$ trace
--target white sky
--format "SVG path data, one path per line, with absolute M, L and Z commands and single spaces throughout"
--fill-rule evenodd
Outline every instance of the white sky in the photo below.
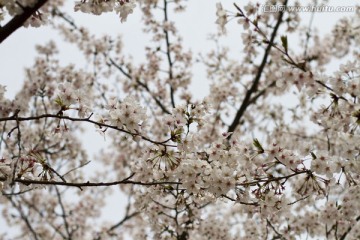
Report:
M 60 43 L 62 38 L 53 30 L 48 27 L 35 28 L 22 28 L 18 30 L 7 39 L 0 46 L 0 84 L 7 86 L 8 93 L 5 96 L 12 98 L 15 94 L 22 86 L 24 71 L 24 67 L 29 67 L 33 65 L 33 61 L 36 54 L 34 45 L 45 43 L 52 39 Z M 68 1 L 67 9 L 69 14 L 74 18 L 77 24 L 87 26 L 92 32 L 100 35 L 107 34 L 114 36 L 118 34 L 122 35 L 126 53 L 133 55 L 134 59 L 139 62 L 144 60 L 144 47 L 148 39 L 142 32 L 141 12 L 137 7 L 133 14 L 128 16 L 127 22 L 121 24 L 118 17 L 114 13 L 97 16 L 79 13 L 73 13 L 73 1 Z M 206 0 L 193 0 L 187 2 L 187 11 L 176 16 L 170 12 L 169 16 L 170 20 L 176 20 L 179 31 L 183 37 L 185 49 L 191 48 L 195 55 L 201 52 L 205 53 L 215 45 L 207 40 L 208 33 L 214 33 L 217 31 L 215 23 L 216 17 L 215 13 L 216 9 L 215 4 L 220 1 Z M 222 40 L 225 43 L 232 49 L 233 55 L 240 54 L 241 48 L 241 37 L 242 29 L 234 20 L 227 25 L 228 32 L 227 37 Z M 315 15 L 313 26 L 318 28 L 321 33 L 328 33 L 336 20 L 343 16 L 353 14 L 351 13 L 319 13 Z M 194 81 L 192 89 L 194 94 L 199 97 L 205 96 L 208 91 L 208 83 L 202 67 L 194 65 Z M 59 46 L 61 59 L 64 64 L 72 62 L 73 63 L 84 61 L 80 54 L 76 55 L 72 54 L 77 51 L 75 47 L 67 43 L 61 43 Z M 98 151 L 99 147 L 105 145 L 100 136 L 89 131 L 84 138 L 84 143 L 92 154 Z M 121 216 L 111 214 L 115 209 L 119 209 L 118 201 L 109 200 L 110 204 L 105 210 L 105 218 L 108 220 L 118 221 Z M 338 1 L 334 0 L 327 5 L 334 6 L 353 6 L 357 1 L 345 0 Z M 233 1 L 227 0 L 221 0 L 224 8 L 235 12 L 233 5 Z M 307 26 L 310 18 L 310 13 L 303 13 L 302 16 L 304 20 L 303 24 Z M 2 218 L 0 216 L 0 233 L 6 231 Z M 236 1 L 241 6 L 247 1 Z M 302 1 L 304 5 L 311 1 Z M 94 141 L 90 139 L 98 139 L 101 141 Z M 119 197 L 117 193 L 114 198 Z M 291 39 L 296 42 L 298 39 Z

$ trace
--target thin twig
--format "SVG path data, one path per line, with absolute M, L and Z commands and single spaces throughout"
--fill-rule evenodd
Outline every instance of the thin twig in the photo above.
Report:
M 72 233 L 70 231 L 69 224 L 66 218 L 67 217 L 66 214 L 65 208 L 62 202 L 61 195 L 57 187 L 55 187 L 56 192 L 59 204 L 61 208 L 62 213 L 61 216 L 63 219 L 66 232 L 68 236 L 68 239 L 72 239 Z
M 143 140 L 156 144 L 172 147 L 174 147 L 174 145 L 166 144 L 170 139 L 163 141 L 155 141 L 148 138 L 139 134 L 140 133 L 133 133 L 124 129 L 118 128 L 120 127 L 110 125 L 103 123 L 94 121 L 89 118 L 92 116 L 85 118 L 76 118 L 62 115 L 58 114 L 45 114 L 41 115 L 28 117 L 20 117 L 14 116 L 2 118 L 0 118 L 0 122 L 9 121 L 20 121 L 18 122 L 25 121 L 31 121 L 38 120 L 44 118 L 52 118 L 68 120 L 76 122 L 88 122 L 94 124 L 98 126 L 114 129 L 119 131 L 125 133 L 129 134 L 133 136 L 140 136 Z
M 70 170 L 61 176 L 63 177 L 72 172 L 76 170 L 85 166 L 91 162 L 92 161 L 88 161 L 80 165 L 79 166 L 74 168 Z
M 25 222 L 25 226 L 26 225 L 33 236 L 35 240 L 37 240 L 39 239 L 37 234 L 26 215 L 23 211 L 21 207 L 21 204 L 19 205 L 16 204 L 13 199 L 9 196 L 5 196 L 10 202 L 13 206 L 19 212 L 21 219 Z
M 171 99 L 172 107 L 175 108 L 174 91 L 173 86 L 172 88 L 171 82 L 173 79 L 173 62 L 171 58 L 170 42 L 169 37 L 169 32 L 168 32 L 165 27 L 163 30 L 165 35 L 166 51 L 167 58 L 169 67 L 169 77 L 170 91 L 170 95 Z M 167 4 L 168 4 L 167 0 L 164 0 L 164 10 L 163 8 L 164 14 L 164 22 L 168 22 L 168 17 Z

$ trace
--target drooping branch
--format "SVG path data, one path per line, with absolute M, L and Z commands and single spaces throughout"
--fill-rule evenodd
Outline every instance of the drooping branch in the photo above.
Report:
M 9 36 L 25 23 L 25 21 L 41 7 L 49 0 L 38 0 L 36 4 L 32 7 L 23 7 L 23 12 L 20 14 L 13 17 L 5 26 L 1 27 L 0 28 L 0 44 Z

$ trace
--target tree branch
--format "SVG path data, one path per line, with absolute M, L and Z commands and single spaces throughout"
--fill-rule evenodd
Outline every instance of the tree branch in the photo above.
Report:
M 355 225 L 351 225 L 340 238 L 340 240 L 345 240 L 346 238 L 346 237 L 352 229 L 354 226 Z M 360 219 L 360 216 L 359 216 L 355 219 L 356 221 L 357 223 Z
M 72 121 L 77 122 L 88 122 L 94 124 L 98 126 L 114 129 L 124 133 L 126 133 L 133 136 L 139 136 L 144 140 L 155 144 L 159 144 L 165 146 L 165 145 L 171 147 L 175 145 L 170 145 L 165 143 L 169 141 L 170 140 L 160 141 L 155 141 L 148 138 L 138 133 L 133 133 L 129 131 L 119 128 L 116 126 L 109 125 L 104 123 L 94 121 L 89 118 L 92 116 L 85 118 L 75 118 L 67 116 L 55 114 L 45 114 L 41 115 L 28 117 L 17 117 L 17 115 L 12 116 L 8 117 L 0 118 L 0 122 L 9 121 L 19 121 L 17 122 L 26 121 L 31 121 L 38 120 L 44 118 L 52 118 L 63 119 Z
M 139 79 L 135 79 L 136 83 L 138 84 L 147 91 L 164 113 L 168 114 L 172 114 L 170 112 L 162 103 L 151 91 L 146 83 L 141 82 Z M 120 65 L 116 64 L 116 63 L 113 59 L 109 57 L 109 60 L 111 64 L 115 67 L 130 80 L 134 80 L 130 75 L 129 73 L 125 72 L 125 71 Z
M 128 215 L 127 213 L 126 217 L 125 215 L 123 219 L 116 224 L 112 226 L 112 227 L 107 230 L 108 233 L 110 233 L 114 230 L 119 227 L 128 220 L 138 215 L 139 214 L 141 213 L 139 212 L 133 212 L 133 213 Z
M 77 183 L 75 182 L 49 181 L 41 180 L 37 180 L 23 179 L 17 178 L 13 180 L 15 181 L 14 182 L 22 183 L 26 185 L 34 184 L 39 185 L 52 185 L 57 186 L 80 187 L 97 187 L 110 186 L 124 184 L 129 184 L 147 186 L 164 185 L 177 184 L 181 184 L 181 182 L 170 182 L 172 181 L 164 182 L 146 182 L 132 181 L 127 178 L 123 180 L 111 182 L 81 182 Z M 0 182 L 6 181 L 6 177 L 0 177 Z
M 166 53 L 169 66 L 169 73 L 170 95 L 171 99 L 172 107 L 175 108 L 174 91 L 173 87 L 171 85 L 171 81 L 173 78 L 173 74 L 172 70 L 173 66 L 173 62 L 171 58 L 170 42 L 169 37 L 169 32 L 164 28 L 165 39 L 166 45 Z M 164 21 L 167 22 L 168 20 L 167 4 L 168 4 L 167 0 L 164 0 Z
M 21 206 L 21 204 L 17 205 L 11 197 L 7 196 L 6 197 L 17 211 L 19 212 L 21 219 L 22 219 L 29 230 L 30 232 L 33 236 L 35 240 L 39 240 L 39 238 L 36 232 L 32 226 L 27 216 L 24 212 Z
M 46 0 L 40 0 L 32 7 L 25 7 L 24 6 L 23 11 L 24 12 L 19 15 L 14 16 L 6 25 L 0 28 L 0 44 L 9 36 L 25 23 L 26 20 L 33 14 L 42 6 L 48 1 Z
M 59 204 L 61 208 L 62 213 L 61 216 L 63 219 L 64 224 L 66 232 L 68 236 L 68 239 L 72 239 L 72 232 L 70 231 L 70 227 L 68 222 L 66 218 L 67 217 L 65 208 L 63 203 L 62 202 L 61 196 L 60 192 L 56 186 L 55 188 Z
M 253 186 L 263 182 L 267 183 L 275 181 L 279 181 L 284 179 L 286 180 L 294 176 L 306 173 L 306 174 L 310 175 L 313 173 L 309 170 L 305 169 L 306 170 L 298 171 L 297 171 L 289 175 L 277 177 L 267 178 L 254 180 L 254 181 L 239 183 L 235 184 L 238 186 Z
M 247 91 L 244 99 L 240 107 L 237 112 L 235 117 L 232 123 L 228 128 L 228 132 L 234 132 L 247 108 L 250 104 L 251 97 L 253 93 L 257 91 L 257 89 L 258 85 L 266 64 L 269 55 L 279 28 L 281 23 L 282 23 L 282 19 L 284 12 L 280 11 L 278 19 L 272 34 L 267 47 L 266 48 L 262 61 L 258 69 L 257 74 L 254 79 L 251 88 Z M 285 1 L 283 5 L 287 5 L 287 0 L 285 0 Z M 229 139 L 231 136 L 230 134 Z
M 287 239 L 283 237 L 282 234 L 279 233 L 271 223 L 268 219 L 266 219 L 267 223 L 267 225 L 271 227 L 271 228 L 277 236 L 278 239 L 279 238 L 283 240 L 285 239 L 285 240 Z M 272 238 L 275 239 L 276 239 L 276 238 Z

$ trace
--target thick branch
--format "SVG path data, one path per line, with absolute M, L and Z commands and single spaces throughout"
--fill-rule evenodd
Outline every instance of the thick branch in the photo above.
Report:
M 228 129 L 228 132 L 234 132 L 246 110 L 249 105 L 251 98 L 252 94 L 257 91 L 257 88 L 268 58 L 278 30 L 282 21 L 283 13 L 285 12 L 280 12 L 279 15 L 278 19 L 270 39 L 267 47 L 266 48 L 262 61 L 258 69 L 257 74 L 254 79 L 251 88 L 247 91 L 244 99 L 240 107 L 237 112 L 235 117 L 232 123 Z M 287 4 L 287 0 L 286 0 L 284 4 L 285 5 Z
M 0 43 L 1 43 L 9 36 L 20 27 L 24 24 L 27 19 L 33 14 L 42 6 L 48 1 L 46 0 L 40 0 L 32 7 L 24 7 L 23 9 L 23 13 L 14 17 L 4 26 L 0 28 Z
M 267 90 L 271 88 L 272 87 L 274 87 L 276 83 L 276 80 L 274 81 L 270 84 L 260 91 L 253 97 L 249 100 L 249 104 L 254 104 L 257 100 L 259 98 L 265 94 Z

